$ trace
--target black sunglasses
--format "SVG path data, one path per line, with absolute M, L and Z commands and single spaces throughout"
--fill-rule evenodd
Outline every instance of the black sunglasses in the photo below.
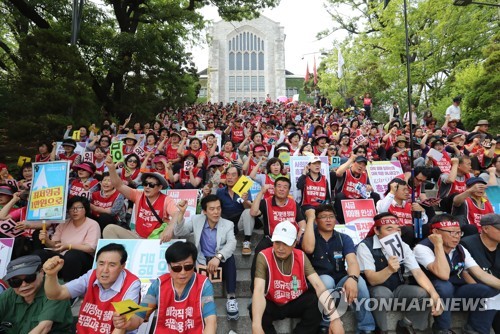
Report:
M 188 264 L 184 265 L 179 265 L 171 266 L 171 270 L 176 273 L 180 273 L 182 270 L 183 269 L 187 272 L 193 270 L 194 266 L 194 264 Z
M 154 183 L 145 181 L 142 184 L 143 187 L 148 187 L 153 188 L 159 185 L 159 184 Z
M 130 159 L 126 161 L 129 162 L 136 163 L 139 161 L 135 159 Z
M 27 275 L 26 275 L 24 279 L 20 278 L 12 278 L 8 280 L 8 283 L 10 287 L 15 288 L 19 288 L 22 284 L 23 281 L 29 284 L 35 281 L 38 273 L 33 273 L 35 274 Z

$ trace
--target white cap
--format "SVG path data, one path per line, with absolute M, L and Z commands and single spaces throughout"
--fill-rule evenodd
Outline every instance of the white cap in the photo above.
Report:
M 187 128 L 186 127 L 182 127 L 180 131 L 180 132 L 184 131 L 188 132 Z
M 321 162 L 321 161 L 320 157 L 316 156 L 312 156 L 310 159 L 309 164 L 315 163 L 317 162 Z
M 297 229 L 295 225 L 288 221 L 284 221 L 276 225 L 275 229 L 274 229 L 271 241 L 273 242 L 278 241 L 280 241 L 284 243 L 289 246 L 293 245 L 297 238 Z

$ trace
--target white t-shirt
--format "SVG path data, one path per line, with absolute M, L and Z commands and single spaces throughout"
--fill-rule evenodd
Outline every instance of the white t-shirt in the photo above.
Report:
M 461 110 L 459 106 L 456 106 L 452 104 L 452 105 L 448 107 L 445 114 L 448 115 L 450 115 L 450 120 L 452 119 L 456 119 L 460 120 L 461 118 Z
M 435 262 L 435 256 L 434 251 L 430 248 L 421 244 L 417 244 L 414 249 L 414 253 L 417 260 L 420 265 L 427 269 L 429 264 Z M 465 258 L 464 263 L 465 267 L 463 268 L 468 269 L 478 265 L 469 252 L 465 247 L 463 247 Z M 450 260 L 452 259 L 453 255 L 456 250 L 456 248 L 447 254 Z

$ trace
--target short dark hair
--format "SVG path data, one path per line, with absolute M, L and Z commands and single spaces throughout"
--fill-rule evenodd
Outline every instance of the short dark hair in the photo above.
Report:
M 334 209 L 332 205 L 324 204 L 320 204 L 322 205 L 318 205 L 315 209 L 315 216 L 317 217 L 320 213 L 325 212 L 332 212 L 336 218 L 336 214 Z
M 196 247 L 193 243 L 188 241 L 184 242 L 178 241 L 168 247 L 165 253 L 165 259 L 168 264 L 179 262 L 187 259 L 191 257 L 195 263 L 196 261 L 198 252 Z
M 431 176 L 432 171 L 431 168 L 424 166 L 416 166 L 414 169 L 414 175 L 416 176 L 420 174 L 421 174 L 427 178 L 430 178 Z
M 281 176 L 277 178 L 274 183 L 274 185 L 275 187 L 278 182 L 286 182 L 288 185 L 290 190 L 291 188 L 291 182 L 289 178 L 282 176 Z
M 96 262 L 99 257 L 101 253 L 108 252 L 116 252 L 120 254 L 120 264 L 125 264 L 127 260 L 128 256 L 127 252 L 125 248 L 122 244 L 115 243 L 111 243 L 107 245 L 106 245 L 99 249 L 96 255 Z
M 378 214 L 373 217 L 373 221 L 374 221 L 387 217 L 392 217 L 399 221 L 399 219 L 395 214 L 388 212 L 383 212 Z M 374 230 L 375 229 L 378 231 L 380 231 L 380 227 L 382 226 L 374 226 Z
M 137 154 L 133 153 L 130 154 L 126 157 L 124 163 L 125 161 L 125 165 L 128 161 L 128 160 L 134 157 L 135 157 L 138 162 L 139 165 L 137 166 L 140 166 L 140 160 L 141 160 L 139 156 Z
M 446 221 L 450 221 L 455 222 L 459 221 L 456 217 L 452 215 L 447 213 L 443 213 L 443 214 L 436 215 L 430 220 L 429 225 L 430 226 L 432 226 L 432 224 L 438 223 Z
M 239 169 L 238 167 L 234 165 L 230 165 L 230 166 L 226 168 L 225 173 L 226 173 L 230 170 L 228 169 L 235 168 L 237 171 L 238 177 L 240 177 L 242 175 L 242 171 L 240 167 Z
M 67 205 L 68 210 L 76 203 L 81 202 L 85 209 L 85 215 L 88 216 L 91 214 L 90 204 L 89 200 L 85 197 L 81 196 L 74 196 L 68 200 Z
M 206 210 L 207 208 L 207 204 L 210 202 L 219 201 L 220 203 L 220 200 L 218 196 L 214 194 L 209 194 L 209 195 L 205 197 L 201 200 L 201 204 L 202 210 Z
M 279 163 L 281 167 L 280 168 L 280 173 L 282 169 L 283 171 L 284 166 L 283 162 L 278 158 L 274 158 L 276 157 L 269 159 L 266 165 L 266 172 L 269 173 L 271 165 L 275 164 L 277 162 Z

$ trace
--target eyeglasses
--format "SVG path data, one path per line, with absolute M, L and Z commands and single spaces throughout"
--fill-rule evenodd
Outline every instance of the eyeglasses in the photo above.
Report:
M 335 220 L 335 216 L 333 215 L 328 215 L 330 216 L 325 216 L 319 217 L 319 216 L 317 217 L 318 219 L 328 221 L 328 220 L 332 221 Z
M 359 150 L 358 152 L 357 150 L 357 154 L 364 154 L 367 152 L 363 151 Z
M 335 147 L 331 147 L 327 149 L 330 151 L 332 151 L 336 149 Z
M 415 180 L 421 182 L 419 183 L 423 183 L 427 181 L 427 179 L 421 179 L 417 177 L 415 177 Z
M 138 163 L 138 160 L 134 159 L 129 159 L 127 162 L 127 163 L 130 162 L 134 163 Z
M 437 230 L 444 232 L 446 232 L 453 237 L 462 237 L 464 234 L 464 232 L 460 231 L 452 231 L 441 229 L 438 228 Z
M 145 181 L 142 183 L 143 188 L 144 187 L 146 187 L 153 188 L 159 185 L 160 184 Z
M 8 280 L 9 286 L 13 288 L 19 288 L 22 284 L 23 281 L 29 284 L 35 281 L 38 273 L 33 273 L 35 274 L 27 275 L 23 278 L 12 278 Z
M 214 121 L 208 121 L 209 125 L 211 123 L 214 123 Z
M 179 273 L 184 269 L 185 272 L 193 270 L 194 266 L 194 264 L 186 264 L 184 265 L 180 265 L 170 266 L 172 271 L 176 273 Z
M 84 209 L 84 206 L 79 206 L 77 207 L 73 207 L 68 210 L 72 211 L 80 211 Z

